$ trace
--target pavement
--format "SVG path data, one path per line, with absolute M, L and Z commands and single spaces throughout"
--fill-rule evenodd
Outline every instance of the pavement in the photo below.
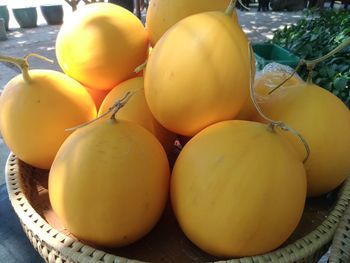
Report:
M 43 68 L 60 70 L 55 55 L 55 42 L 60 26 L 48 26 L 38 9 L 38 27 L 29 29 L 20 29 L 10 11 L 10 31 L 7 35 L 9 40 L 4 41 L 0 41 L 0 53 L 9 56 L 22 57 L 29 53 L 38 53 L 54 60 L 54 65 L 34 58 L 30 59 L 30 64 L 31 68 Z M 279 28 L 295 23 L 303 16 L 302 12 L 256 12 L 256 8 L 253 8 L 248 12 L 237 11 L 240 23 L 244 31 L 253 42 L 264 42 L 273 37 L 273 32 Z M 13 77 L 19 73 L 19 69 L 14 66 L 0 63 L 0 89 Z M 65 19 L 72 15 L 70 8 L 67 4 L 64 4 L 64 13 Z
M 37 53 L 45 56 L 53 60 L 55 64 L 51 64 L 34 58 L 30 58 L 30 64 L 32 69 L 37 68 L 42 68 L 60 70 L 55 55 L 55 40 L 61 26 L 48 26 L 38 10 L 39 17 L 38 22 L 38 27 L 27 29 L 21 29 L 16 23 L 12 13 L 10 19 L 10 31 L 7 35 L 9 40 L 4 41 L 0 41 L 0 53 L 7 56 L 22 57 L 29 53 Z M 241 25 L 248 38 L 254 42 L 264 42 L 272 38 L 274 31 L 287 25 L 295 23 L 304 16 L 301 12 L 257 12 L 255 7 L 248 11 L 238 11 L 238 17 Z M 0 91 L 8 81 L 19 73 L 19 69 L 12 65 L 0 63 Z M 4 176 L 4 169 L 9 150 L 3 142 L 0 134 L 0 186 L 5 183 Z M 70 7 L 62 1 L 64 8 L 65 19 L 72 15 Z

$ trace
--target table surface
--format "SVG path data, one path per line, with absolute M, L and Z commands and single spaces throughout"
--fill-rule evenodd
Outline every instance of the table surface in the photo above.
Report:
M 8 198 L 7 190 L 4 184 L 0 186 L 0 263 L 40 263 L 45 262 L 34 248 L 33 248 L 25 234 L 15 213 Z

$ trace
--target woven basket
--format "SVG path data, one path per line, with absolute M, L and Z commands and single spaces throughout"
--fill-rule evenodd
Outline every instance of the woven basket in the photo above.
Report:
M 6 166 L 6 181 L 10 200 L 20 220 L 26 234 L 34 247 L 47 262 L 91 262 L 109 262 L 122 263 L 139 262 L 128 258 L 136 258 L 143 261 L 166 262 L 193 262 L 216 261 L 221 259 L 211 257 L 198 249 L 188 241 L 179 229 L 173 216 L 165 214 L 154 230 L 142 240 L 128 247 L 111 251 L 94 248 L 78 241 L 63 229 L 59 227 L 51 227 L 56 223 L 48 216 L 53 214 L 48 200 L 47 187 L 47 171 L 38 170 L 18 160 L 14 154 L 10 154 Z M 228 260 L 227 262 L 235 263 L 274 262 L 305 262 L 309 263 L 317 262 L 328 249 L 337 227 L 338 223 L 342 217 L 350 200 L 350 180 L 346 180 L 341 190 L 320 199 L 308 201 L 302 220 L 292 237 L 285 245 L 273 252 L 264 255 L 246 258 Z M 308 230 L 312 221 L 317 225 L 311 227 L 312 231 Z
M 330 263 L 346 263 L 350 262 L 350 206 L 348 206 L 341 220 L 338 225 L 332 244 L 331 248 L 331 252 L 329 260 Z

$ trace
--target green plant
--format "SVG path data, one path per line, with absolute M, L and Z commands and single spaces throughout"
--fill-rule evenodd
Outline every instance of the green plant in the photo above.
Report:
M 305 18 L 301 20 L 295 25 L 281 29 L 275 32 L 272 42 L 281 46 L 287 49 L 301 57 L 308 60 L 320 57 L 329 52 L 341 43 L 348 37 L 350 37 L 350 11 L 343 10 L 341 11 L 325 10 L 317 13 L 314 11 L 308 11 Z M 314 83 L 330 91 L 344 101 L 344 102 L 350 108 L 350 48 L 348 47 L 340 52 L 323 62 L 318 64 L 313 70 L 312 77 Z M 298 72 L 305 80 L 307 77 L 307 70 L 303 66 Z

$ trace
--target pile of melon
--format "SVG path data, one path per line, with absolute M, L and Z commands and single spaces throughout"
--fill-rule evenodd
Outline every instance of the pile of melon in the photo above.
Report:
M 52 207 L 66 228 L 80 240 L 103 247 L 119 247 L 131 244 L 145 236 L 158 222 L 168 201 L 183 232 L 197 247 L 212 255 L 224 258 L 240 257 L 263 254 L 281 246 L 295 230 L 301 218 L 307 196 L 320 196 L 337 188 L 350 173 L 350 112 L 342 102 L 328 91 L 311 83 L 305 83 L 294 77 L 275 91 L 270 91 L 289 76 L 279 71 L 260 73 L 253 83 L 254 71 L 254 59 L 249 43 L 238 22 L 234 8 L 235 1 L 151 0 L 145 26 L 132 13 L 116 5 L 105 3 L 95 3 L 80 8 L 60 29 L 56 43 L 56 56 L 63 73 L 46 70 L 29 70 L 27 60 L 23 60 L 21 65 L 23 73 L 8 82 L 0 99 L 0 130 L 6 144 L 21 160 L 35 167 L 49 170 L 49 196 Z M 179 138 L 186 138 L 173 165 L 169 165 L 175 142 Z M 303 136 L 304 141 L 294 134 L 286 131 L 286 126 Z M 282 121 L 285 125 L 271 125 L 271 121 Z

